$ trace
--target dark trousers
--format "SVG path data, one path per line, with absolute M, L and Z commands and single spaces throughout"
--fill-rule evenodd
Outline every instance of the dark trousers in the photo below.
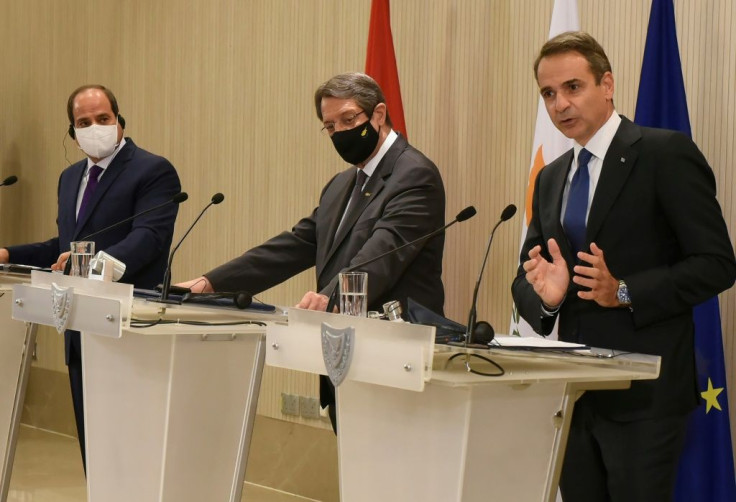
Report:
M 583 396 L 575 406 L 560 482 L 560 487 L 564 502 L 666 502 L 672 499 L 679 457 L 684 441 L 688 415 L 675 416 L 627 422 L 618 422 L 600 416 L 591 404 Z
M 86 455 L 85 434 L 84 415 L 83 392 L 82 364 L 81 355 L 81 348 L 78 343 L 79 334 L 75 333 L 77 338 L 76 343 L 67 348 L 67 362 L 72 399 L 73 406 L 83 465 L 86 474 Z
M 320 375 L 319 379 L 320 401 L 321 408 L 327 408 L 333 431 L 337 436 L 336 402 L 336 391 L 334 386 L 328 377 L 324 375 Z

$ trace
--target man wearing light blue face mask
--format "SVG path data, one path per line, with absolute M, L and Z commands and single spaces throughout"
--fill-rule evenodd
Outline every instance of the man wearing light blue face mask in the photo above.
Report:
M 58 236 L 46 241 L 0 249 L 0 263 L 11 262 L 63 270 L 69 255 L 69 243 L 85 237 L 141 212 L 171 200 L 181 189 L 177 172 L 168 160 L 137 147 L 131 139 L 122 137 L 126 121 L 119 113 L 117 100 L 110 90 L 100 85 L 85 85 L 72 92 L 66 105 L 69 122 L 68 134 L 88 157 L 63 170 L 58 183 Z M 152 288 L 162 280 L 172 239 L 178 204 L 168 204 L 160 209 L 134 218 L 129 222 L 101 232 L 94 238 L 96 251 L 104 251 L 126 264 L 126 272 L 119 280 L 143 288 Z M 67 331 L 65 335 L 65 352 L 83 461 L 85 457 L 85 445 L 80 341 L 78 332 Z

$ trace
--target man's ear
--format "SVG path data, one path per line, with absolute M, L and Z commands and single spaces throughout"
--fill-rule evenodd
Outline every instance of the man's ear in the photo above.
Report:
M 614 92 L 614 79 L 612 74 L 609 70 L 602 75 L 601 81 L 600 85 L 604 87 L 605 95 L 607 100 L 612 100 Z
M 373 115 L 377 122 L 380 127 L 386 124 L 387 107 L 385 103 L 378 103 L 374 109 Z

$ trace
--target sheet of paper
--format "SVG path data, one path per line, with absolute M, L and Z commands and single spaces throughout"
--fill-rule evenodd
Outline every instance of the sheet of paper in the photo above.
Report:
M 566 342 L 539 337 L 522 337 L 506 335 L 496 335 L 490 347 L 517 348 L 536 348 L 559 349 L 582 349 L 589 348 L 584 345 Z

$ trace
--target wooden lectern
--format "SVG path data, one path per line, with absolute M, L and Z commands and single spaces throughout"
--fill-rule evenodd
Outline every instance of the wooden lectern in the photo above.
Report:
M 209 500 L 240 502 L 264 359 L 265 323 L 223 325 L 227 319 L 243 321 L 247 314 L 231 309 L 166 307 L 132 299 L 132 286 L 53 274 L 33 272 L 31 285 L 15 286 L 14 318 L 54 326 L 51 304 L 51 284 L 73 288 L 73 300 L 67 328 L 79 330 L 82 334 L 87 460 L 87 494 L 91 502 L 198 502 Z M 135 327 L 131 317 L 163 320 L 147 327 Z M 186 324 L 195 319 L 204 323 Z
M 497 502 L 554 501 L 574 402 L 587 389 L 627 388 L 631 380 L 657 378 L 660 358 L 635 354 L 610 358 L 503 351 L 481 351 L 505 368 L 506 374 L 497 378 L 474 375 L 466 370 L 463 356 L 445 366 L 451 355 L 463 350 L 434 345 L 433 327 L 291 309 L 288 323 L 268 326 L 266 364 L 325 375 L 321 338 L 323 323 L 333 328 L 355 328 L 353 359 L 344 381 L 337 389 L 339 475 L 341 500 L 347 502 L 403 501 L 442 502 Z M 485 362 L 482 371 L 491 372 L 493 368 Z

